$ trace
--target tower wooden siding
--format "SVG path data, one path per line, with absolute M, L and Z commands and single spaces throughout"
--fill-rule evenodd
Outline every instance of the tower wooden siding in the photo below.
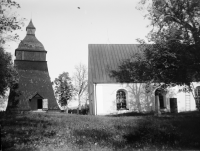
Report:
M 46 52 L 40 52 L 34 51 L 36 52 L 27 51 L 29 52 L 25 51 L 16 51 L 16 60 L 23 60 L 38 61 L 46 61 Z

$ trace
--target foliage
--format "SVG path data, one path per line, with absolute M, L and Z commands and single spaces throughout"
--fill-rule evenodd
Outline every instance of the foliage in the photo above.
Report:
M 200 25 L 199 27 L 200 21 L 199 11 L 200 9 L 200 2 L 197 0 L 182 0 L 178 1 L 174 0 L 141 0 L 137 8 L 140 10 L 146 10 L 145 17 L 149 19 L 150 21 L 150 25 L 148 25 L 154 27 L 148 35 L 148 40 L 154 42 L 158 43 L 159 42 L 168 41 L 172 40 L 187 44 L 199 44 L 199 38 L 200 30 L 199 32 Z
M 178 1 L 174 0 L 153 0 L 152 2 L 149 0 L 141 0 L 137 8 L 146 12 L 145 16 L 151 21 L 149 27 L 152 27 L 152 30 L 148 33 L 147 38 L 153 44 L 146 44 L 144 40 L 139 39 L 141 52 L 137 53 L 130 59 L 125 61 L 119 66 L 118 70 L 111 71 L 111 76 L 112 76 L 118 79 L 118 81 L 141 82 L 145 82 L 150 83 L 154 82 L 163 83 L 167 86 L 183 85 L 187 85 L 191 89 L 191 82 L 198 81 L 200 80 L 200 50 L 200 19 L 199 15 L 200 11 L 200 0 L 182 0 Z
M 18 89 L 18 85 L 19 77 L 17 72 L 13 65 L 11 54 L 7 52 L 6 53 L 2 47 L 0 47 L 0 96 L 4 96 L 6 93 L 6 91 L 10 90 L 10 93 L 8 99 L 8 105 L 7 110 L 17 107 L 17 106 L 19 102 L 19 97 L 21 93 L 20 92 Z
M 149 116 L 144 114 L 143 116 L 131 116 L 127 117 L 126 115 L 118 117 L 114 117 L 98 116 L 98 117 L 82 115 L 77 115 L 53 113 L 31 113 L 23 115 L 18 115 L 15 117 L 6 115 L 5 118 L 1 116 L 0 120 L 3 125 L 2 132 L 2 139 L 3 149 L 18 150 L 22 149 L 27 150 L 28 147 L 31 150 L 43 149 L 44 150 L 79 150 L 83 149 L 92 150 L 135 150 L 139 149 L 144 150 L 197 150 L 200 148 L 199 135 L 200 131 L 199 126 L 200 126 L 200 122 L 199 118 L 200 116 L 199 112 L 182 113 L 160 117 Z M 70 148 L 65 149 L 66 145 Z
M 25 25 L 23 24 L 24 18 L 19 18 L 19 15 L 15 12 L 12 11 L 20 8 L 20 5 L 14 1 L 12 0 L 0 0 L 0 45 L 5 44 L 6 41 L 11 40 L 18 40 L 19 37 L 17 33 L 14 33 L 15 30 L 17 30 L 21 29 L 21 26 Z
M 10 88 L 10 92 L 8 100 L 8 103 L 6 111 L 12 111 L 14 109 L 18 108 L 19 100 L 19 96 L 21 95 L 21 91 L 17 88 L 19 88 L 19 86 L 18 82 L 13 84 L 12 85 Z
M 75 93 L 78 97 L 79 105 L 79 110 L 81 106 L 81 98 L 84 94 L 85 92 L 86 96 L 86 102 L 88 98 L 87 94 L 86 90 L 87 91 L 88 82 L 87 79 L 87 70 L 86 66 L 80 63 L 79 65 L 75 67 L 75 72 L 73 76 L 74 87 Z
M 14 68 L 11 55 L 10 53 L 4 51 L 4 50 L 1 46 L 0 49 L 0 95 L 4 95 L 6 90 L 9 88 L 13 89 L 12 88 L 17 82 L 18 84 L 18 74 L 16 70 Z
M 23 24 L 24 19 L 20 18 L 19 17 L 13 10 L 15 10 L 21 6 L 13 0 L 0 0 L 0 96 L 4 96 L 6 91 L 7 91 L 9 87 L 10 91 L 9 100 L 8 104 L 12 107 L 16 107 L 19 101 L 18 98 L 20 94 L 18 90 L 18 81 L 19 79 L 17 71 L 15 70 L 12 62 L 12 58 L 10 53 L 4 51 L 3 45 L 8 41 L 11 40 L 16 40 L 18 39 L 18 35 L 14 32 L 22 28 L 20 27 L 24 25 Z
M 200 98 L 195 98 L 196 103 L 196 107 L 200 112 Z
M 68 72 L 63 72 L 63 73 L 59 75 L 59 77 L 54 80 L 55 88 L 55 93 L 58 97 L 58 103 L 62 106 L 67 106 L 69 102 L 73 95 L 74 90 L 73 86 L 71 82 L 71 78 L 69 76 Z
M 142 52 L 137 53 L 133 58 L 124 61 L 118 68 L 118 70 L 111 71 L 111 76 L 116 77 L 118 81 L 123 82 L 143 82 L 150 83 L 155 82 L 159 83 L 161 82 L 167 85 L 185 85 L 183 84 L 190 85 L 190 82 L 195 81 L 199 81 L 200 73 L 199 69 L 200 64 L 197 64 L 197 56 L 200 56 L 199 52 L 193 53 L 193 55 L 181 44 L 179 45 L 172 43 L 166 45 L 162 44 L 163 45 L 151 45 L 151 47 L 146 47 L 146 45 L 141 45 L 140 48 Z

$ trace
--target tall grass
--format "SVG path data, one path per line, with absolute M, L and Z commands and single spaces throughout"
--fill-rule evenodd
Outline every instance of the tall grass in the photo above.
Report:
M 99 150 L 136 149 L 141 149 L 145 150 L 154 149 L 160 150 L 173 149 L 200 149 L 200 115 L 197 111 L 192 113 L 170 115 L 167 117 L 141 116 L 126 116 L 114 117 L 79 115 L 75 115 L 39 113 L 30 113 L 25 115 L 9 116 L 1 116 L 1 123 L 3 127 L 2 132 L 2 137 L 3 149 L 12 150 L 64 150 L 93 149 Z

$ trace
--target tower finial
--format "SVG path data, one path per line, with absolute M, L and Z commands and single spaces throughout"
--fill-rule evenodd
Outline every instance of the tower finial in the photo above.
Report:
M 33 24 L 32 21 L 32 19 L 31 19 L 27 27 L 26 28 L 27 34 L 35 35 L 35 31 L 36 29 Z

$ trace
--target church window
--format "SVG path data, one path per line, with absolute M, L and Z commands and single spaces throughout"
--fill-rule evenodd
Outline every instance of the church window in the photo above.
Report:
M 118 110 L 122 109 L 126 109 L 126 92 L 123 90 L 118 90 L 116 95 L 117 109 Z

